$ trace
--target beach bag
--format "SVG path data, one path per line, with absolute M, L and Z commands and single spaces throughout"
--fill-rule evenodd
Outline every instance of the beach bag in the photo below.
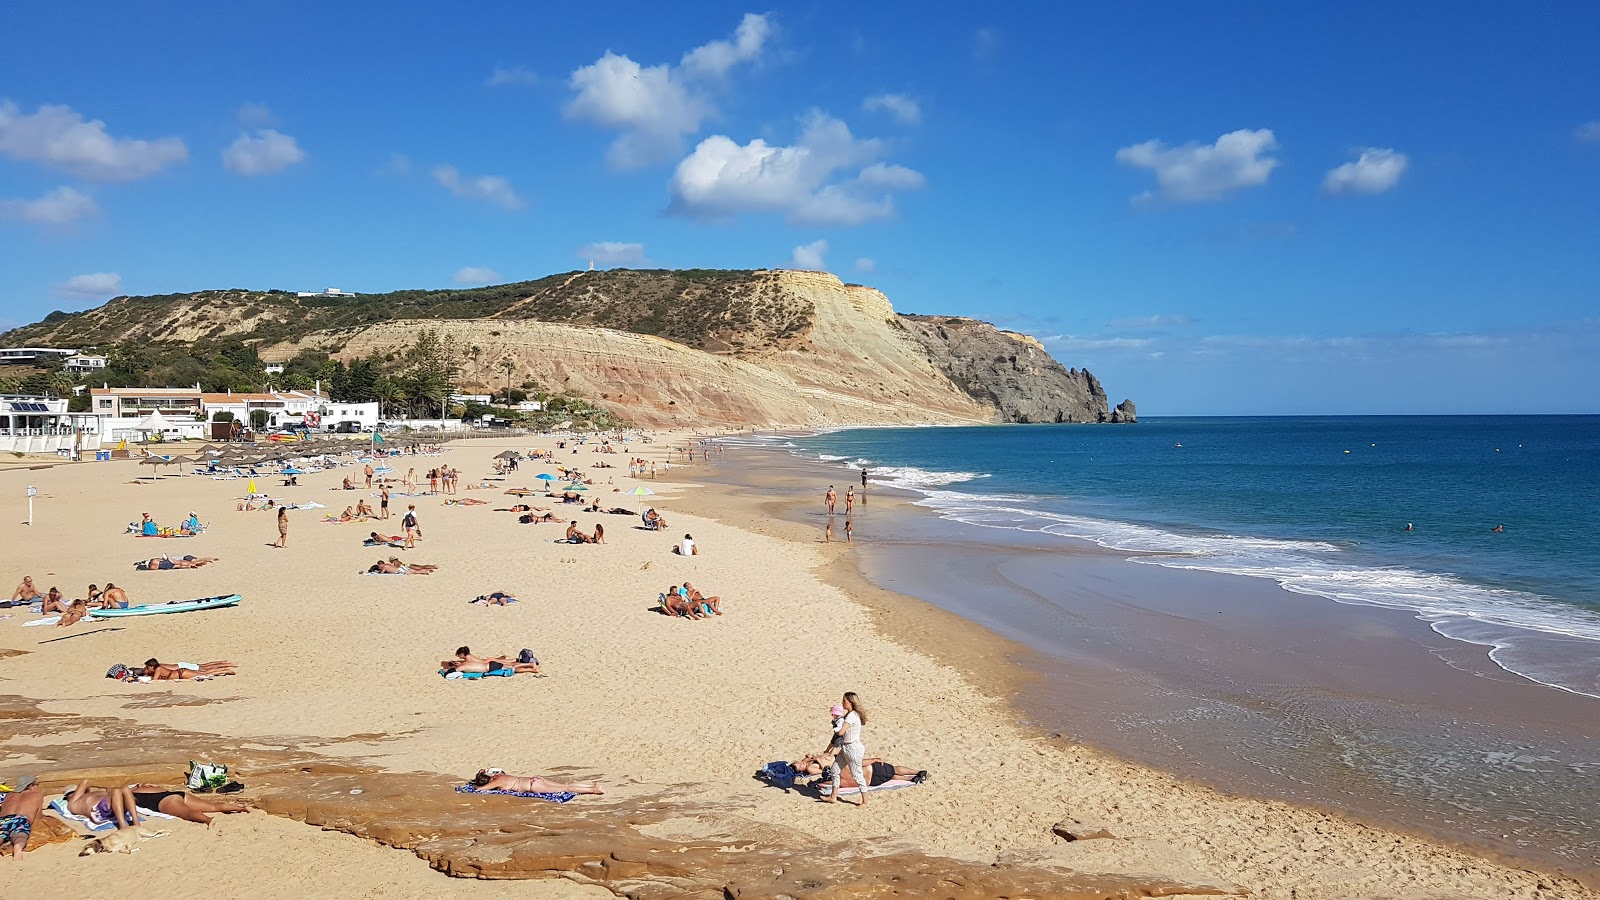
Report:
M 106 674 L 107 678 L 123 681 L 130 680 L 134 677 L 133 672 L 124 664 L 118 663 L 109 668 Z
M 188 787 L 192 790 L 204 792 L 214 790 L 228 784 L 228 768 L 223 765 L 196 762 L 191 760 L 187 781 Z

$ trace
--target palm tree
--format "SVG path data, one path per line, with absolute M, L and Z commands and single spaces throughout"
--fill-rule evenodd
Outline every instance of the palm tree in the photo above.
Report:
M 511 402 L 511 380 L 515 370 L 515 363 L 509 356 L 503 358 L 500 362 L 500 367 L 505 373 L 507 381 L 506 396 L 506 403 L 508 407 Z

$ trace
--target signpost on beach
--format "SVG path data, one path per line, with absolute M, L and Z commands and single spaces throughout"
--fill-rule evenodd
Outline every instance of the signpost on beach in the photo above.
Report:
M 34 498 L 37 494 L 37 488 L 31 485 L 26 488 L 26 495 L 28 499 L 28 510 L 27 525 L 31 526 L 33 523 L 33 510 Z

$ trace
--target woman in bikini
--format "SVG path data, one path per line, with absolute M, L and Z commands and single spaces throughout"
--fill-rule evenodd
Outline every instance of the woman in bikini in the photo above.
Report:
M 248 807 L 239 804 L 203 799 L 183 790 L 169 790 L 161 786 L 152 784 L 134 784 L 125 789 L 130 792 L 134 802 L 139 808 L 164 814 L 196 823 L 210 825 L 212 815 L 248 812 Z
M 111 788 L 91 787 L 86 778 L 63 796 L 68 812 L 86 819 L 93 825 L 97 826 L 110 822 L 119 830 L 128 827 L 135 827 L 143 821 L 137 810 L 133 793 L 127 787 Z
M 214 661 L 201 664 L 180 663 L 170 664 L 160 663 L 156 658 L 150 658 L 144 665 L 141 674 L 155 681 L 166 680 L 188 680 L 203 676 L 223 676 L 236 674 L 236 665 L 228 661 Z
M 566 784 L 552 781 L 542 776 L 517 776 L 489 770 L 480 770 L 472 779 L 471 784 L 481 790 L 502 790 L 520 792 L 589 794 L 602 795 L 606 793 L 598 782 L 585 782 Z

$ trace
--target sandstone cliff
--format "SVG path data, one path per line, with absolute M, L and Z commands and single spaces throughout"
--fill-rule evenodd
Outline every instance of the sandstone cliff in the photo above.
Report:
M 96 309 L 74 314 L 59 313 L 0 337 L 0 342 L 63 346 L 189 345 L 227 339 L 246 340 L 271 362 L 311 348 L 346 359 L 390 355 L 409 344 L 421 328 L 440 330 L 476 352 L 463 362 L 458 387 L 479 390 L 505 385 L 502 359 L 514 363 L 514 382 L 533 381 L 545 389 L 596 401 L 636 424 L 798 426 L 881 423 L 1110 422 L 1104 391 L 1089 372 L 1065 369 L 1034 339 L 970 319 L 898 315 L 882 293 L 823 273 L 791 271 L 614 271 L 564 273 L 529 282 L 458 291 L 403 291 L 350 298 L 299 297 L 287 292 L 212 291 L 154 297 L 119 297 Z

